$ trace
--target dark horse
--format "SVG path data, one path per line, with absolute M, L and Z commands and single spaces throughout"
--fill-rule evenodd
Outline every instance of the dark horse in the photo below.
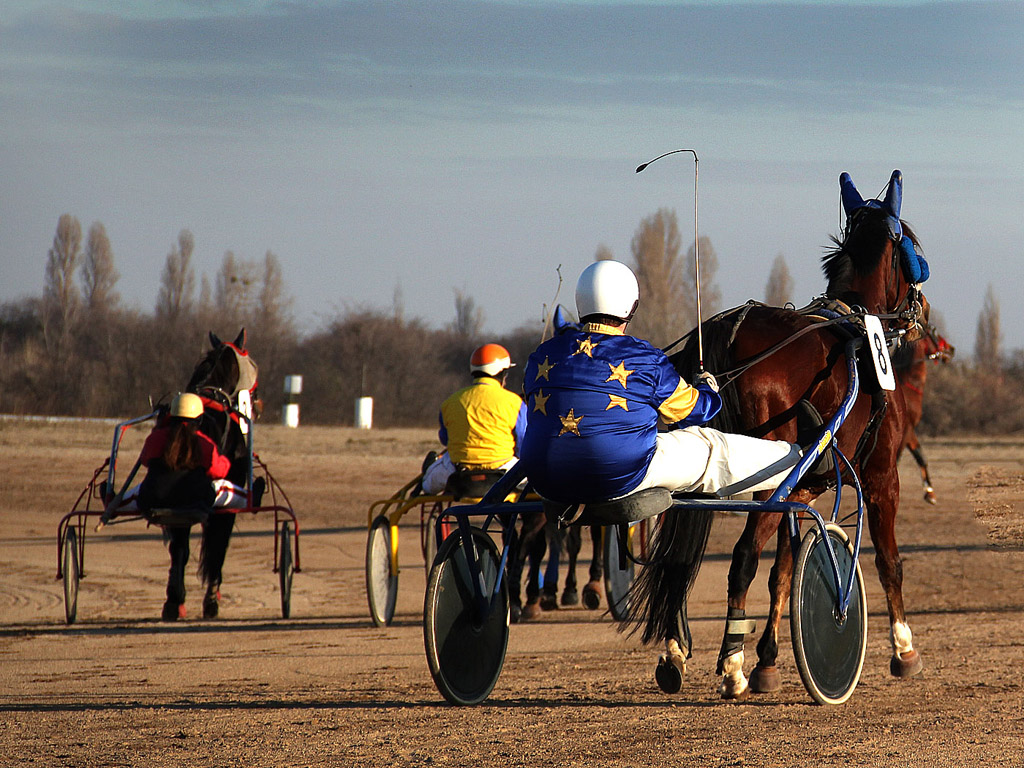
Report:
M 848 375 L 844 355 L 847 333 L 863 334 L 856 326 L 865 313 L 878 316 L 887 332 L 919 333 L 920 302 L 917 284 L 927 277 L 927 264 L 916 252 L 917 238 L 899 218 L 902 176 L 894 171 L 884 201 L 863 201 L 847 174 L 839 178 L 847 217 L 844 235 L 822 259 L 828 290 L 807 312 L 752 304 L 722 313 L 702 325 L 705 367 L 718 376 L 725 405 L 711 425 L 720 430 L 805 444 L 811 433 L 805 428 L 836 412 L 847 389 Z M 890 669 L 895 676 L 911 676 L 923 668 L 905 616 L 902 588 L 903 573 L 894 527 L 899 501 L 898 455 L 906 425 L 906 404 L 902 390 L 881 390 L 866 347 L 860 359 L 861 387 L 852 410 L 835 437 L 840 449 L 851 461 L 861 481 L 878 574 L 887 599 L 893 651 Z M 781 684 L 776 666 L 779 622 L 791 587 L 793 550 L 780 513 L 749 513 L 743 533 L 734 548 L 728 580 L 728 617 L 718 664 L 723 698 L 745 696 L 749 684 L 743 673 L 746 595 L 765 545 L 777 532 L 776 560 L 769 577 L 771 605 L 767 624 L 757 646 L 758 659 L 749 686 L 755 692 L 775 691 Z M 643 640 L 664 640 L 670 653 L 689 655 L 689 634 L 685 625 L 685 600 L 701 561 L 713 517 L 711 513 L 666 514 L 652 560 L 635 583 L 632 624 L 643 629 Z M 804 478 L 790 499 L 808 504 L 827 489 L 830 473 L 817 472 Z M 688 381 L 699 369 L 698 339 L 692 334 L 682 351 L 672 356 L 673 364 Z
M 902 447 L 911 453 L 920 471 L 925 502 L 935 505 L 937 500 L 930 476 L 927 461 L 915 430 L 923 415 L 923 400 L 929 364 L 948 363 L 955 354 L 955 348 L 939 334 L 934 325 L 926 323 L 922 338 L 916 342 L 904 345 L 892 356 L 893 368 L 906 402 L 907 420 Z M 927 323 L 929 307 L 925 302 L 925 320 Z
M 246 346 L 246 332 L 243 328 L 233 342 L 223 342 L 212 332 L 208 335 L 212 347 L 198 362 L 185 390 L 200 396 L 205 404 L 199 429 L 216 443 L 221 453 L 231 461 L 231 467 L 226 479 L 239 488 L 251 491 L 255 505 L 259 505 L 259 489 L 249 489 L 250 459 L 243 422 L 235 411 L 246 413 L 252 404 L 258 405 L 256 385 L 257 365 L 249 358 Z M 215 513 L 209 515 L 204 525 L 199 562 L 199 576 L 206 589 L 203 604 L 204 619 L 218 616 L 223 565 L 233 529 L 236 515 L 232 513 Z M 184 573 L 189 554 L 189 528 L 167 528 L 171 558 L 167 600 L 172 603 L 172 594 L 179 604 L 185 600 Z

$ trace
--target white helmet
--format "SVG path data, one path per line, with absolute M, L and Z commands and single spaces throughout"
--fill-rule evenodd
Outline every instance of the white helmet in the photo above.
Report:
M 581 274 L 577 283 L 575 295 L 577 310 L 581 319 L 591 314 L 602 314 L 629 321 L 636 309 L 639 301 L 639 287 L 636 277 L 629 267 L 622 263 L 610 260 L 601 260 L 591 264 Z
M 175 397 L 170 406 L 170 416 L 189 420 L 193 420 L 201 416 L 204 411 L 204 406 L 202 400 L 198 395 L 191 393 L 182 393 Z

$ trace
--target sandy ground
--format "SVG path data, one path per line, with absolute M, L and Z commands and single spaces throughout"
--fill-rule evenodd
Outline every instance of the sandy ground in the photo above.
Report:
M 159 622 L 168 559 L 158 532 L 137 522 L 88 533 L 76 624 L 66 626 L 57 563 L 56 525 L 109 450 L 111 425 L 49 425 L 1 421 L 0 440 L 0 765 L 83 766 L 408 766 L 417 765 L 781 766 L 856 765 L 901 766 L 1021 765 L 1024 707 L 1020 678 L 1024 655 L 1024 441 L 956 439 L 926 442 L 940 504 L 928 507 L 920 498 L 916 467 L 905 457 L 903 501 L 898 531 L 904 554 L 906 603 L 926 671 L 911 681 L 890 678 L 886 613 L 869 551 L 862 556 L 870 612 L 867 662 L 852 700 L 839 707 L 815 707 L 799 681 L 784 623 L 780 667 L 785 682 L 782 692 L 729 704 L 718 699 L 714 667 L 723 624 L 727 556 L 742 525 L 738 517 L 719 517 L 692 603 L 696 652 L 680 694 L 666 697 L 652 680 L 656 651 L 618 633 L 603 611 L 566 608 L 512 628 L 504 670 L 489 700 L 474 708 L 447 706 L 431 681 L 424 653 L 421 616 L 425 576 L 418 541 L 418 519 L 402 521 L 399 602 L 394 626 L 377 630 L 369 620 L 364 587 L 365 514 L 371 500 L 389 495 L 413 475 L 434 438 L 429 430 L 366 431 L 259 426 L 257 449 L 287 492 L 301 524 L 301 572 L 294 576 L 291 619 L 283 620 L 273 560 L 272 519 L 262 514 L 241 518 L 227 559 L 221 618 L 203 621 L 196 570 L 189 564 L 189 620 L 173 624 Z M 768 563 L 763 561 L 747 612 L 764 623 Z M 133 456 L 142 436 L 128 435 L 126 454 Z

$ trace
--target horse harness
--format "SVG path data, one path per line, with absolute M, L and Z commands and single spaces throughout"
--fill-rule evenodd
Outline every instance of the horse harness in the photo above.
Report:
M 721 389 L 732 384 L 749 368 L 766 359 L 806 334 L 830 325 L 843 342 L 866 335 L 864 317 L 869 314 L 863 307 L 852 307 L 840 300 L 822 295 L 816 298 L 803 308 L 793 310 L 798 314 L 807 317 L 815 322 L 799 330 L 763 352 L 745 361 L 739 366 L 717 375 Z M 877 445 L 878 431 L 888 410 L 888 398 L 878 385 L 865 390 L 871 397 L 871 409 L 867 424 L 859 439 L 852 458 L 854 464 L 869 457 Z M 726 346 L 731 346 L 742 324 L 752 308 L 770 306 L 751 300 L 741 307 L 721 313 L 711 320 L 723 320 L 733 315 L 733 322 Z M 917 298 L 909 298 L 913 292 L 909 289 L 899 307 L 892 313 L 875 316 L 885 319 L 907 319 L 907 311 L 913 312 L 912 306 L 921 307 Z M 910 319 L 920 329 L 915 316 Z M 908 336 L 907 331 L 900 331 L 901 337 Z

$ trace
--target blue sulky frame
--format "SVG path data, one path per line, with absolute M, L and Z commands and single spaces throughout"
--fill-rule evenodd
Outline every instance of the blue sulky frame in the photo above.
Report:
M 851 462 L 838 447 L 835 436 L 856 403 L 860 384 L 856 352 L 863 342 L 861 336 L 848 341 L 845 350 L 849 381 L 848 388 L 840 407 L 825 426 L 817 442 L 801 459 L 774 493 L 765 501 L 708 498 L 674 497 L 670 509 L 676 513 L 703 509 L 741 513 L 762 512 L 783 513 L 786 517 L 795 560 L 801 544 L 800 519 L 805 517 L 813 521 L 824 543 L 837 602 L 835 609 L 837 618 L 844 621 L 857 583 L 858 568 L 851 568 L 844 577 L 832 542 L 825 529 L 829 523 L 838 524 L 842 493 L 841 472 L 844 467 L 856 494 L 855 532 L 852 544 L 852 562 L 857 563 L 863 532 L 864 503 L 861 485 Z M 475 546 L 462 546 L 471 583 L 474 587 L 473 600 L 476 616 L 482 620 L 493 611 L 502 588 L 510 550 L 511 534 L 519 514 L 544 511 L 543 501 L 530 501 L 511 503 L 503 501 L 525 478 L 525 471 L 517 465 L 489 490 L 478 504 L 449 507 L 437 520 L 434 532 L 439 549 L 442 542 L 442 521 L 451 517 L 458 525 L 452 535 L 458 535 L 463 542 L 471 542 L 473 527 L 488 532 L 496 521 L 500 524 L 503 544 L 497 576 L 491 590 L 486 585 Z M 816 509 L 806 504 L 787 501 L 802 477 L 826 451 L 831 451 L 836 478 L 836 494 L 831 516 L 827 521 Z

